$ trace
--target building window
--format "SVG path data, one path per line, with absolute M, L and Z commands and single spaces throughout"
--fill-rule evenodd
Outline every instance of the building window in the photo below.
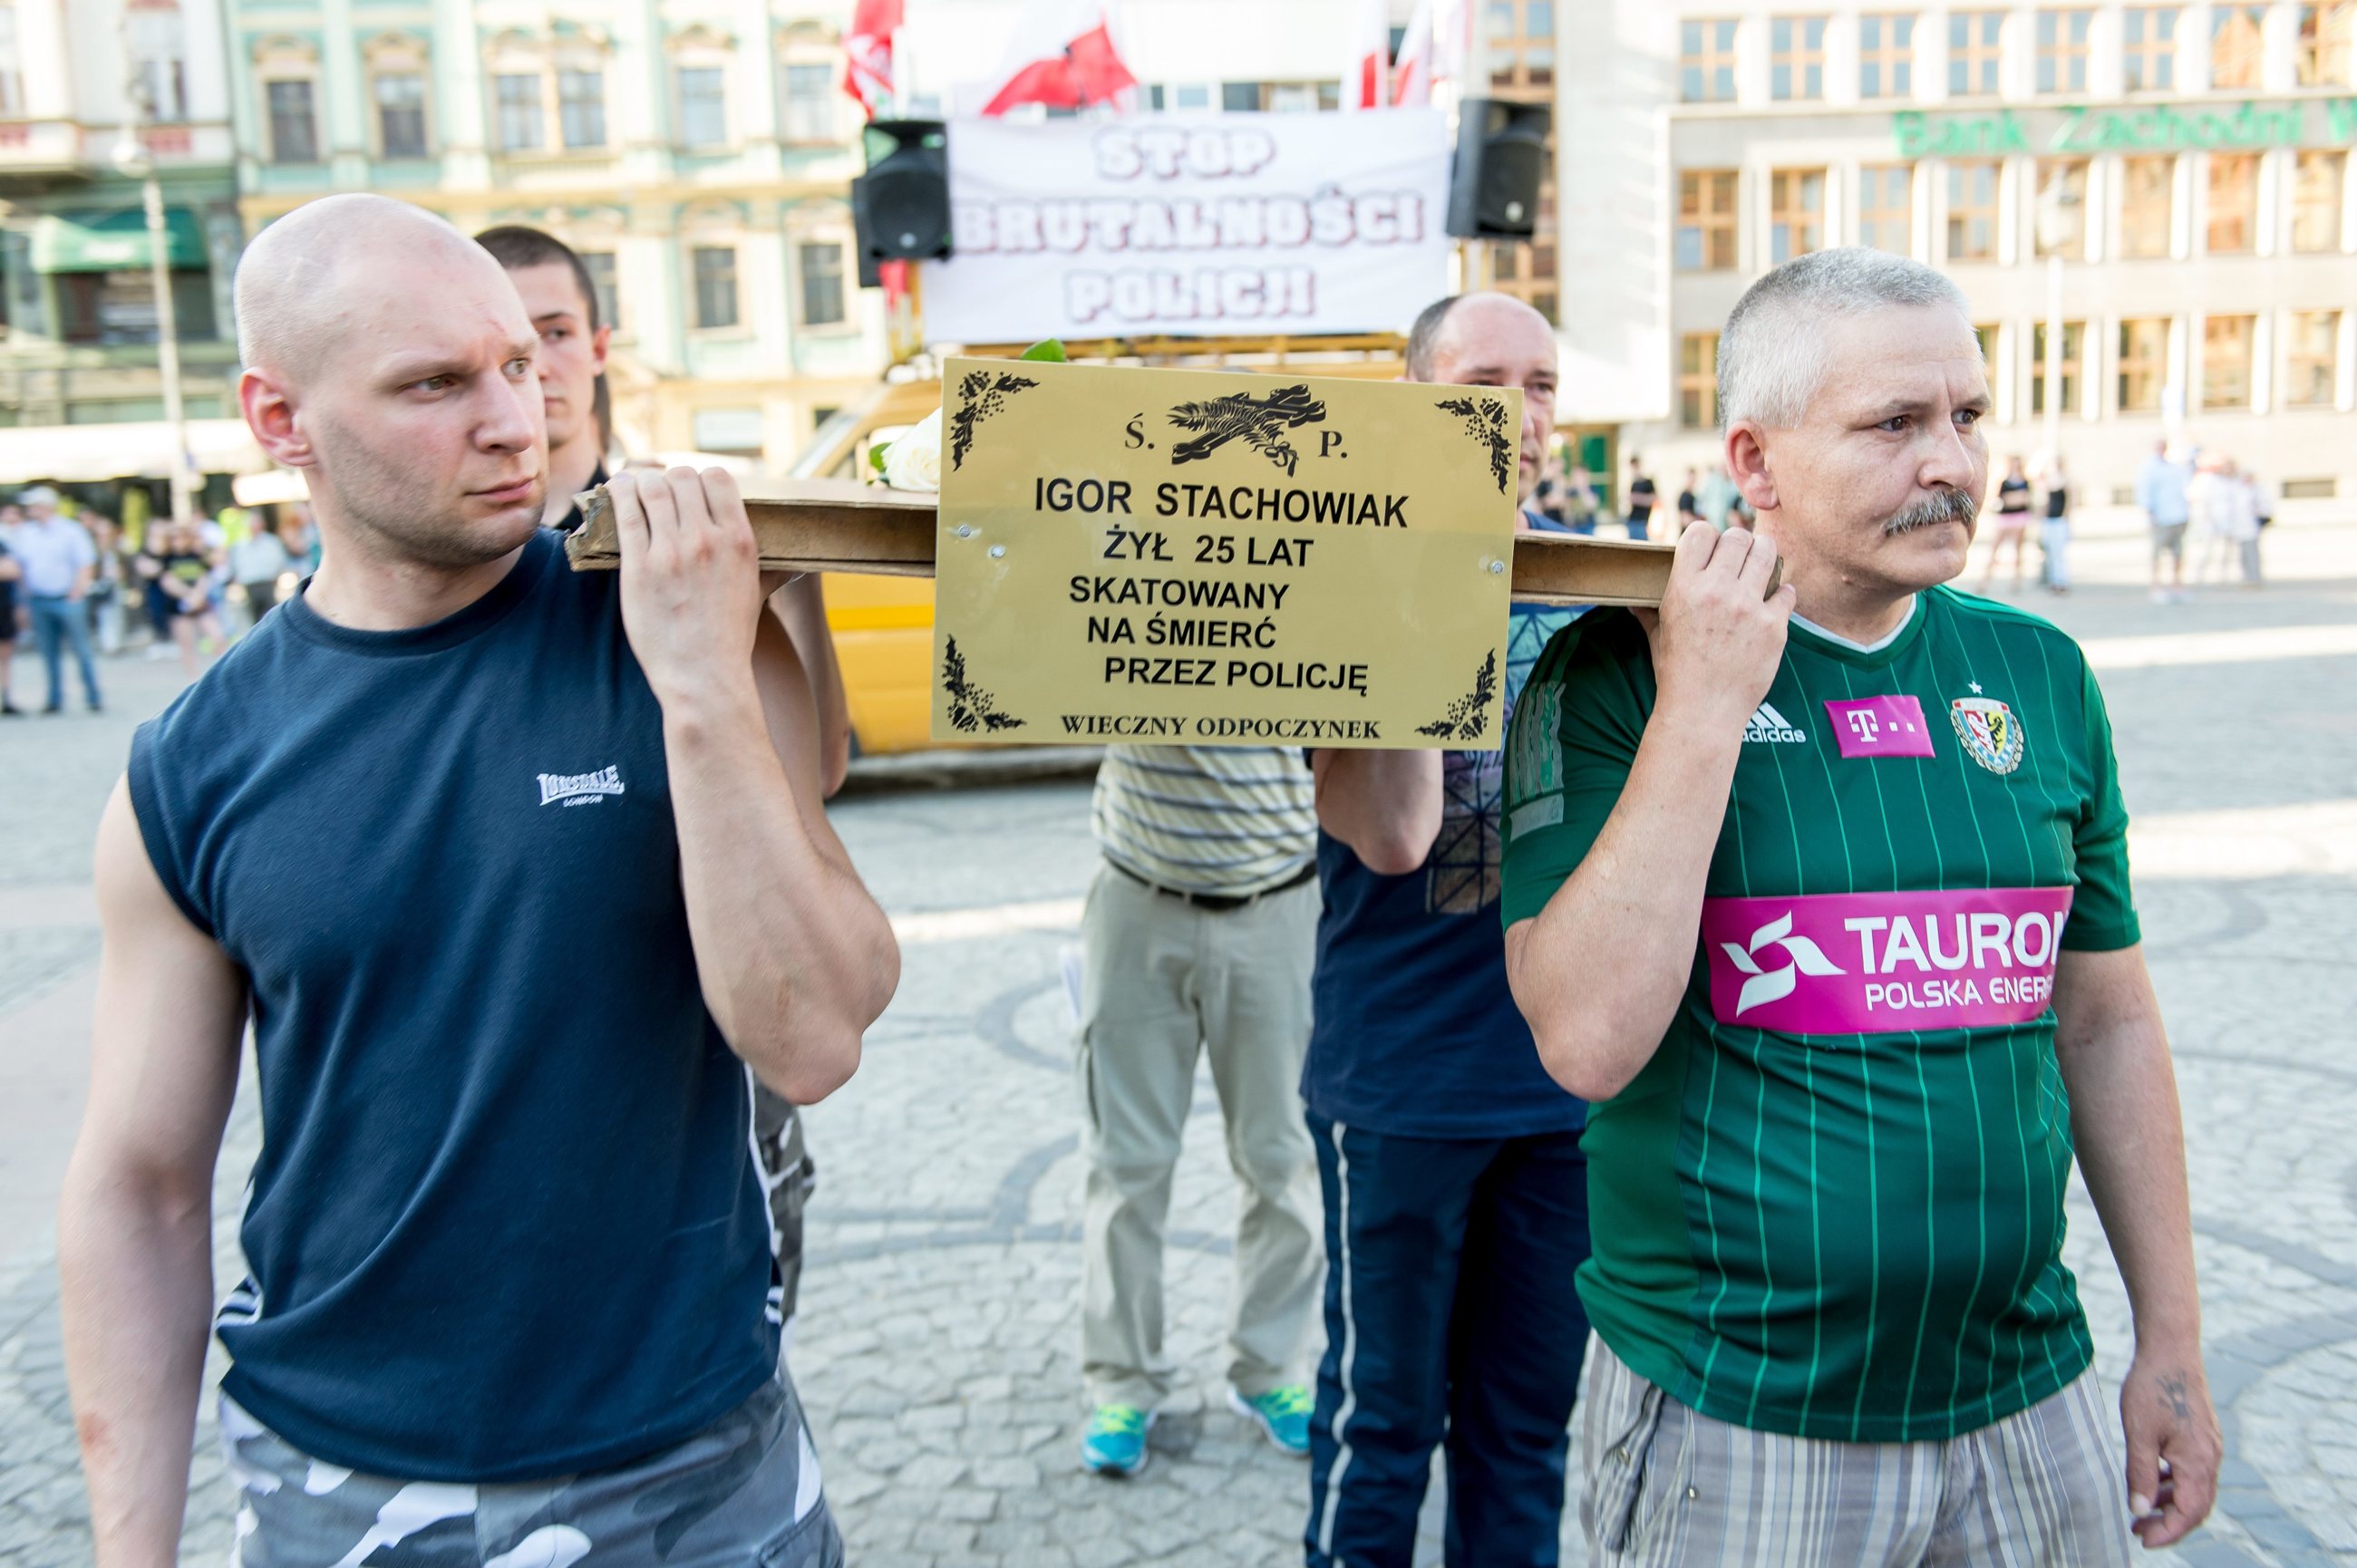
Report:
M 1771 18 L 1771 96 L 1778 101 L 1814 101 L 1824 97 L 1824 75 L 1825 17 L 1780 17 Z
M 0 119 L 20 119 L 26 116 L 16 13 L 13 4 L 0 5 Z
M 1770 179 L 1771 265 L 1824 248 L 1824 170 L 1819 169 L 1772 171 Z
M 694 325 L 700 328 L 733 328 L 737 322 L 737 256 L 733 247 L 696 246 L 692 251 L 694 296 Z
M 2083 159 L 2043 159 L 2039 162 L 2036 215 L 2032 227 L 2036 257 L 2042 260 L 2058 254 L 2068 260 L 2083 260 L 2086 255 L 2088 163 Z
M 1676 241 L 1676 266 L 1681 272 L 1732 270 L 1737 264 L 1738 173 L 1732 170 L 1683 171 L 1680 176 L 1680 209 Z
M 2201 407 L 2206 411 L 2245 409 L 2251 406 L 2255 319 L 2255 316 L 2208 316 L 2203 326 Z
M 2179 11 L 2175 7 L 2130 7 L 2123 11 L 2124 86 L 2127 92 L 2174 91 L 2175 38 Z
M 676 71 L 680 144 L 687 147 L 712 147 L 725 145 L 728 139 L 723 69 L 716 66 L 680 66 Z
M 1949 91 L 1953 96 L 1995 96 L 1998 91 L 2004 13 L 1996 11 L 1952 12 L 1949 20 Z
M 2300 6 L 2297 58 L 2298 81 L 2302 86 L 2352 85 L 2357 79 L 2352 74 L 2352 43 L 2357 41 L 2357 0 L 2340 0 L 2331 4 L 2308 4 Z
M 124 40 L 128 49 L 134 80 L 145 101 L 152 119 L 159 123 L 177 123 L 188 120 L 186 49 L 183 19 L 177 3 L 133 5 L 124 12 Z
M 1718 333 L 1687 333 L 1681 338 L 1678 384 L 1681 425 L 1690 431 L 1715 428 L 1717 423 L 1717 358 L 1719 339 Z
M 1947 166 L 1946 258 L 1950 262 L 1986 262 L 1996 260 L 1998 211 L 1997 191 L 1999 165 L 1994 161 L 1951 162 Z
M 2347 154 L 2338 151 L 2311 150 L 2298 153 L 2293 188 L 2291 249 L 2298 253 L 2336 252 L 2341 247 L 2343 195 Z
M 2259 157 L 2255 154 L 2212 154 L 2208 156 L 2205 250 L 2212 254 L 2248 254 L 2255 249 Z
M 2323 407 L 2334 403 L 2338 377 L 2338 352 L 2341 316 L 2337 310 L 2294 312 L 2287 317 L 2287 374 L 2283 402 L 2288 407 Z
M 542 79 L 535 73 L 504 73 L 495 77 L 499 146 L 505 152 L 536 150 L 543 145 Z
M 1981 323 L 1973 328 L 1984 371 L 1993 376 L 1999 362 L 1999 351 L 2003 334 L 2001 326 L 1996 323 Z
M 2084 322 L 2063 322 L 2062 327 L 2060 364 L 2061 394 L 2059 409 L 2065 413 L 2081 407 L 2081 388 L 2083 367 Z M 2046 411 L 2046 360 L 2048 333 L 2045 322 L 2033 323 L 2030 370 L 2031 386 L 2030 414 L 2042 415 Z
M 1859 94 L 1864 99 L 1903 98 L 1911 95 L 1912 38 L 1916 18 L 1912 14 L 1869 14 L 1859 17 Z
M 307 164 L 318 162 L 316 118 L 313 106 L 313 83 L 307 80 L 277 80 L 265 84 L 272 162 L 282 164 Z
M 2037 91 L 2045 94 L 2085 92 L 2087 85 L 2089 38 L 2093 14 L 2090 9 L 2046 10 L 2037 14 Z
M 800 279 L 802 325 L 809 327 L 840 325 L 845 320 L 845 295 L 844 248 L 839 242 L 802 242 L 797 247 Z
M 561 134 L 564 146 L 569 149 L 603 147 L 607 142 L 603 70 L 562 70 L 558 74 L 558 94 Z
M 1912 165 L 1866 165 L 1859 169 L 1859 244 L 1901 255 L 1912 253 Z
M 2213 6 L 2211 40 L 2212 88 L 2218 91 L 2255 91 L 2261 85 L 2265 5 L 2237 5 Z
M 788 142 L 802 145 L 831 144 L 837 138 L 834 70 L 827 63 L 793 61 L 784 66 L 785 112 L 785 133 Z
M 2122 192 L 2119 253 L 2129 259 L 2168 258 L 2171 252 L 2175 185 L 2173 158 L 2165 156 L 2125 158 L 2121 164 Z
M 1682 102 L 1732 102 L 1735 99 L 1735 40 L 1738 23 L 1733 19 L 1712 18 L 1682 21 L 1681 26 L 1680 81 Z
M 620 319 L 615 255 L 609 252 L 583 251 L 577 253 L 591 280 L 594 305 L 599 325 L 619 330 Z
M 420 72 L 382 72 L 373 78 L 373 91 L 377 106 L 380 155 L 386 159 L 424 158 L 427 154 L 425 106 L 425 78 Z
M 2130 318 L 2120 321 L 2118 336 L 2117 377 L 2117 405 L 2120 413 L 2159 413 L 2167 377 L 2169 322 L 2166 318 Z
M 1555 10 L 1554 0 L 1525 0 L 1523 33 L 1525 38 L 1551 41 L 1555 35 Z

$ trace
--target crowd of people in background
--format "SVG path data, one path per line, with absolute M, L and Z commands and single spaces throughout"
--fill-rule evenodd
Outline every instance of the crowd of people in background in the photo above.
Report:
M 34 710 L 16 703 L 11 666 L 19 640 L 30 637 L 46 668 L 45 714 L 64 713 L 69 660 L 89 711 L 103 711 L 96 660 L 143 647 L 154 660 L 178 657 L 190 680 L 237 635 L 241 635 L 317 563 L 317 542 L 306 509 L 296 505 L 199 512 L 184 524 L 160 514 L 127 527 L 106 513 L 38 484 L 0 507 L 0 716 L 19 716 Z

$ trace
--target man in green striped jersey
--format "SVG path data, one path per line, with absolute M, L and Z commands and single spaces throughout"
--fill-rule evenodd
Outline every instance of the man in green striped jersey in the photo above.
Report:
M 1986 479 L 1986 376 L 1961 295 L 1939 274 L 1904 259 L 1853 249 L 1808 255 L 1761 278 L 1728 318 L 1718 357 L 1727 458 L 1760 528 L 1686 532 L 1659 612 L 1592 614 L 1559 634 L 1532 677 L 1510 729 L 1502 905 L 1511 982 L 1551 1073 L 1594 1105 L 1587 1135 L 1594 1253 L 1578 1283 L 1598 1334 L 1584 1433 L 1584 1521 L 1602 1563 L 2113 1563 L 2184 1536 L 2210 1509 L 2222 1446 L 2202 1370 L 2180 1123 L 2167 1043 L 2140 953 L 2108 719 L 2081 650 L 2039 618 L 1954 592 Z M 2137 1345 L 2121 1392 L 2126 1475 L 2091 1374 L 2092 1342 L 2061 1250 L 2064 1189 L 2075 1151 L 2127 1286 Z

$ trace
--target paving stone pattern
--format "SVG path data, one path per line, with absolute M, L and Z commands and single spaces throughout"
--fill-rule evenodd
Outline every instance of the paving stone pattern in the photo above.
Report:
M 1251 1435 L 1218 1388 L 1234 1200 L 1208 1076 L 1201 1079 L 1172 1215 L 1169 1337 L 1190 1382 L 1156 1426 L 1146 1473 L 1126 1483 L 1085 1477 L 1076 1467 L 1080 1163 L 1060 956 L 1073 931 L 1014 929 L 909 946 L 900 996 L 872 1033 L 857 1079 L 808 1118 L 820 1170 L 792 1365 L 815 1425 L 827 1486 L 858 1568 L 1101 1568 L 1149 1563 L 1248 1568 L 1298 1563 L 1307 1471 Z M 2347 955 L 2357 887 L 2329 843 L 2300 842 L 2288 857 L 2298 875 L 2157 875 L 2138 880 L 2149 955 L 2176 1047 L 2186 1115 L 2212 1371 L 2231 1446 L 2220 1515 L 2187 1547 L 2146 1560 L 2210 1568 L 2357 1564 L 2357 1150 L 2347 1132 L 2357 1106 L 2357 967 Z M 2345 654 L 2232 662 L 2195 660 L 2105 672 L 2130 807 L 2158 832 L 2172 813 L 2348 803 L 2357 795 L 2357 659 Z M 896 914 L 1076 897 L 1093 868 L 1083 786 L 863 796 L 835 813 L 861 867 Z M 27 1238 L 0 1272 L 0 1563 L 36 1568 L 87 1563 L 90 1552 L 59 1350 L 53 1246 Z M 2288 531 L 2270 542 L 2287 581 L 2264 595 L 2216 594 L 2189 607 L 2147 605 L 2134 541 L 2083 546 L 2081 594 L 2050 608 L 2082 638 L 2347 624 L 2357 615 L 2357 526 Z M 73 730 L 0 731 L 0 762 L 44 832 L 0 846 L 0 917 L 11 888 L 86 880 L 88 826 L 120 760 L 123 735 L 112 720 Z M 19 930 L 0 918 L 0 1015 L 48 985 L 85 983 L 94 940 L 85 928 Z M 2117 1379 L 2130 1342 L 2126 1300 L 2083 1190 L 2072 1193 L 2069 1258 L 2081 1275 L 2105 1376 Z M 231 1507 L 207 1414 L 199 1435 L 185 1560 L 225 1560 Z M 235 1279 L 233 1221 L 258 1133 L 248 1095 L 237 1109 L 217 1191 L 221 1282 Z M 159 702 L 162 676 L 119 665 L 126 691 Z M 1421 1560 L 1437 1563 L 1437 1480 Z M 1569 1520 L 1565 1562 L 1587 1560 Z

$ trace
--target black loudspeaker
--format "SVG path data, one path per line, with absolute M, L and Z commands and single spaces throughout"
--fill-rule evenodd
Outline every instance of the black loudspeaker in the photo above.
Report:
M 862 285 L 874 286 L 874 269 L 882 260 L 944 258 L 952 253 L 946 132 L 943 122 L 929 120 L 875 121 L 866 127 L 867 171 L 850 183 Z
M 1515 241 L 1532 240 L 1536 226 L 1542 182 L 1547 172 L 1551 108 L 1544 104 L 1472 99 L 1460 103 L 1458 143 L 1452 170 L 1446 232 L 1455 237 Z

